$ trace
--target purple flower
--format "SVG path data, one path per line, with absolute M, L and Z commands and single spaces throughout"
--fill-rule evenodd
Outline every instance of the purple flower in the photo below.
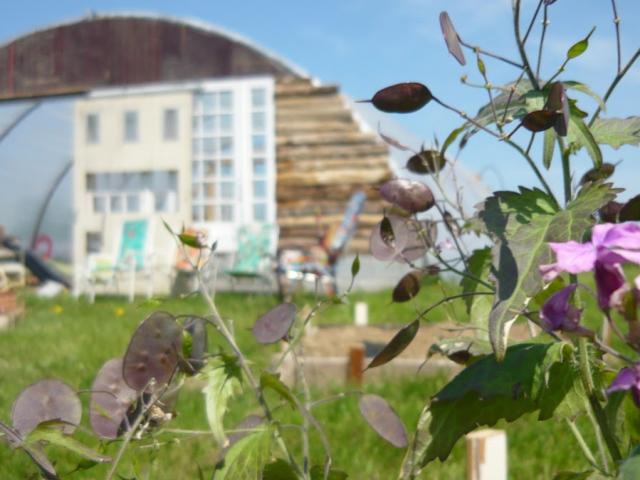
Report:
M 636 363 L 634 366 L 622 368 L 607 390 L 607 394 L 609 394 L 616 391 L 631 390 L 632 397 L 637 406 L 640 407 L 640 363 Z
M 631 222 L 620 224 L 606 224 L 596 225 L 593 230 L 591 241 L 583 244 L 573 241 L 561 243 L 548 243 L 556 255 L 556 263 L 541 265 L 539 269 L 545 281 L 550 281 L 563 272 L 574 274 L 594 270 L 598 297 L 599 306 L 604 310 L 609 309 L 611 296 L 615 291 L 624 285 L 625 279 L 619 264 L 626 262 L 640 264 L 640 226 Z
M 539 266 L 545 281 L 551 281 L 562 272 L 575 274 L 593 270 L 597 262 L 606 265 L 614 265 L 626 262 L 640 264 L 640 226 L 634 223 L 629 222 L 621 224 L 606 224 L 596 225 L 593 229 L 591 241 L 583 244 L 573 241 L 561 243 L 548 243 L 556 255 L 556 263 Z
M 562 330 L 561 331 L 585 334 L 589 331 L 579 325 L 582 310 L 574 307 L 569 303 L 569 299 L 577 287 L 576 283 L 562 289 L 547 299 L 540 312 L 541 325 L 546 332 Z
M 595 277 L 598 301 L 600 308 L 604 310 L 609 310 L 611 299 L 612 294 L 625 285 L 625 279 L 620 265 L 616 264 L 610 265 L 596 261 L 595 268 Z

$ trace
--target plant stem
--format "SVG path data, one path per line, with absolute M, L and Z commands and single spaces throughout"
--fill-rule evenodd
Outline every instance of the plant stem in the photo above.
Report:
M 528 59 L 526 52 L 524 43 L 521 39 L 520 30 L 520 18 L 521 0 L 514 0 L 513 8 L 514 12 L 514 30 L 516 41 L 524 69 L 531 83 L 537 91 L 539 88 L 539 84 L 534 74 Z
M 493 295 L 495 292 L 470 292 L 464 293 L 454 295 L 444 298 L 433 304 L 418 314 L 418 317 L 415 319 L 421 319 L 430 312 L 441 305 L 460 298 L 464 298 L 477 295 Z
M 482 54 L 504 62 L 517 68 L 522 69 L 523 65 L 520 64 L 507 58 L 489 51 L 487 51 L 478 46 L 474 46 L 469 44 L 465 42 L 459 37 L 459 43 L 469 49 L 473 51 L 477 54 Z
M 439 254 L 435 253 L 434 256 L 450 271 L 454 272 L 460 276 L 468 278 L 490 289 L 494 294 L 494 287 L 489 283 L 479 278 L 464 271 L 462 271 L 454 267 L 441 257 Z
M 584 398 L 587 415 L 593 427 L 595 435 L 599 453 L 603 469 L 606 473 L 610 473 L 609 464 L 603 441 L 601 430 L 591 407 L 590 402 Z
M 543 89 L 545 88 L 559 76 L 564 70 L 566 66 L 570 59 L 565 59 L 561 65 L 553 75 L 546 81 L 544 87 L 543 85 Z
M 538 4 L 525 34 L 522 40 L 523 45 L 526 44 L 529 35 L 532 30 L 533 26 L 538 15 L 541 7 L 543 3 L 543 0 L 539 0 Z M 546 5 L 545 8 L 546 10 Z
M 517 150 L 525 159 L 534 172 L 546 192 L 552 199 L 559 208 L 559 204 L 554 194 L 541 172 L 536 165 L 532 158 L 526 152 L 521 146 L 514 142 L 510 139 L 505 139 L 504 141 L 513 148 Z
M 616 76 L 609 87 L 605 94 L 603 98 L 603 104 L 605 104 L 615 89 L 617 85 L 625 75 L 640 55 L 640 47 L 633 55 L 625 66 Z M 587 126 L 592 127 L 599 114 L 601 111 L 601 106 L 599 105 L 593 115 Z
M 303 470 L 304 478 L 305 480 L 309 477 L 310 459 L 309 430 L 309 422 L 306 416 L 303 415 L 302 435 L 303 451 Z M 302 384 L 304 396 L 304 403 L 305 409 L 310 410 L 311 397 L 303 366 L 299 360 L 297 351 L 294 349 L 292 352 L 292 356 L 299 381 Z M 304 331 L 300 334 L 303 335 Z
M 581 433 L 573 421 L 567 418 L 565 420 L 577 441 L 580 448 L 583 454 L 589 463 L 595 468 L 601 471 L 601 468 L 598 466 L 593 454 L 590 449 Z
M 457 235 L 450 226 L 448 222 L 446 221 L 444 212 L 441 208 L 436 202 L 434 205 L 442 218 L 445 227 L 449 232 L 452 238 L 464 265 L 466 271 L 470 270 L 469 269 L 465 254 L 463 251 L 461 246 L 458 240 Z
M 486 74 L 486 70 L 482 69 L 481 74 L 485 83 L 485 88 L 487 92 L 493 116 L 494 122 L 500 133 L 502 133 L 502 126 L 498 120 L 496 109 L 492 92 L 491 85 Z M 481 61 L 480 54 L 476 52 L 477 57 L 477 61 L 479 62 Z
M 602 351 L 618 358 L 624 361 L 629 364 L 634 364 L 635 360 L 621 353 L 605 344 L 601 340 L 594 336 L 593 341 L 596 346 Z
M 617 72 L 619 75 L 621 68 L 621 45 L 620 24 L 621 20 L 619 16 L 618 17 L 616 2 L 615 0 L 611 0 L 613 12 L 614 17 L 613 20 L 615 26 L 616 34 L 617 58 Z
M 524 149 L 510 139 L 489 129 L 470 117 L 464 112 L 456 108 L 445 103 L 436 97 L 434 95 L 433 100 L 445 108 L 454 112 L 476 127 L 503 141 L 519 152 L 525 159 L 534 172 L 543 187 L 556 204 L 559 205 L 550 187 L 544 178 L 542 174 L 531 157 L 526 153 Z
M 161 393 L 153 394 L 148 404 L 146 404 L 139 414 L 134 423 L 129 427 L 121 445 L 111 466 L 104 480 L 111 480 L 115 474 L 118 466 L 125 452 L 127 447 L 133 438 L 137 430 L 145 419 L 145 415 L 149 410 L 158 400 L 168 386 L 168 384 L 162 389 Z
M 525 71 L 523 70 L 516 81 L 510 89 L 506 104 L 503 113 L 502 119 L 502 123 L 504 124 L 506 120 L 508 110 L 510 106 L 513 96 L 517 89 L 517 88 L 525 73 Z
M 539 78 L 540 74 L 540 70 L 542 61 L 543 47 L 547 28 L 548 24 L 548 6 L 545 4 L 543 12 L 543 23 L 541 37 L 538 50 L 538 54 L 536 70 L 536 77 Z
M 565 205 L 569 203 L 572 197 L 571 179 L 570 160 L 570 153 L 568 149 L 565 149 L 564 142 L 561 137 L 557 136 L 557 139 L 561 155 L 562 162 L 563 182 L 564 195 Z
M 622 459 L 621 454 L 615 439 L 609 427 L 608 421 L 596 395 L 591 368 L 588 355 L 587 346 L 587 340 L 584 336 L 578 339 L 578 357 L 580 369 L 581 379 L 590 405 L 599 431 L 603 438 L 614 464 L 616 464 Z

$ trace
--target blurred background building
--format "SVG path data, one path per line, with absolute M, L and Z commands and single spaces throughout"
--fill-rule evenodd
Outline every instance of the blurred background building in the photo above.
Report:
M 402 171 L 404 161 L 377 137 L 375 116 L 344 98 L 336 85 L 322 84 L 299 68 L 244 39 L 206 24 L 150 15 L 96 15 L 38 30 L 5 43 L 0 49 L 0 139 L 0 223 L 28 249 L 84 269 L 89 255 L 104 252 L 117 256 L 123 247 L 122 227 L 128 220 L 145 219 L 144 241 L 162 267 L 175 264 L 172 240 L 162 225 L 163 219 L 176 230 L 184 227 L 206 232 L 222 253 L 235 251 L 239 227 L 250 224 L 276 224 L 279 230 L 278 247 L 313 246 L 326 231 L 340 222 L 352 193 L 362 190 L 367 196 L 355 236 L 349 243 L 349 252 L 367 252 L 370 229 L 379 221 L 383 207 L 374 186 Z M 459 169 L 459 181 L 468 186 L 469 202 L 482 198 L 484 190 L 476 177 Z M 394 131 L 394 136 L 418 146 L 407 132 Z

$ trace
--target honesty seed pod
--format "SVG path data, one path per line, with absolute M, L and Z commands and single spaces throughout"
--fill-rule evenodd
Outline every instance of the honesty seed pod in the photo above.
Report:
M 445 11 L 440 13 L 439 20 L 441 28 L 448 50 L 461 65 L 465 65 L 466 61 L 460 45 L 459 37 L 447 12 Z
M 405 210 L 410 213 L 415 213 L 427 211 L 436 203 L 432 192 L 428 186 L 420 182 L 404 179 L 393 179 L 384 183 L 380 188 L 379 192 L 383 199 Z
M 426 150 L 423 150 L 409 158 L 406 164 L 406 168 L 413 173 L 422 174 L 430 174 L 438 172 L 444 168 L 446 161 L 445 157 L 437 150 L 433 149 Z
M 568 99 L 562 82 L 554 82 L 551 86 L 549 95 L 544 109 L 557 114 L 553 126 L 556 132 L 560 136 L 567 136 L 570 115 Z
M 359 103 L 365 103 L 370 102 L 379 110 L 388 113 L 410 113 L 418 110 L 426 105 L 433 97 L 430 91 L 425 85 L 415 82 L 407 82 L 393 85 L 378 91 L 371 100 L 364 100 Z
M 528 130 L 532 132 L 539 132 L 544 131 L 554 126 L 556 123 L 558 115 L 556 112 L 545 110 L 536 110 L 538 111 L 533 111 L 524 116 L 522 120 L 522 125 Z

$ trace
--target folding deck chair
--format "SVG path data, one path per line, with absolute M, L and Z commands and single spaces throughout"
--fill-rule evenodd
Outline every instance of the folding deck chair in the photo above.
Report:
M 114 287 L 119 293 L 119 277 L 123 275 L 128 276 L 127 297 L 131 303 L 134 299 L 136 286 L 136 279 L 137 275 L 143 275 L 146 280 L 146 294 L 149 299 L 153 293 L 153 282 L 151 276 L 151 256 L 149 252 L 150 227 L 148 219 L 125 220 L 122 223 L 120 239 L 116 254 L 111 253 L 100 253 L 90 254 L 87 259 L 87 267 L 85 277 L 89 292 L 89 299 L 92 304 L 95 299 L 95 287 L 99 284 L 105 285 L 109 288 Z

